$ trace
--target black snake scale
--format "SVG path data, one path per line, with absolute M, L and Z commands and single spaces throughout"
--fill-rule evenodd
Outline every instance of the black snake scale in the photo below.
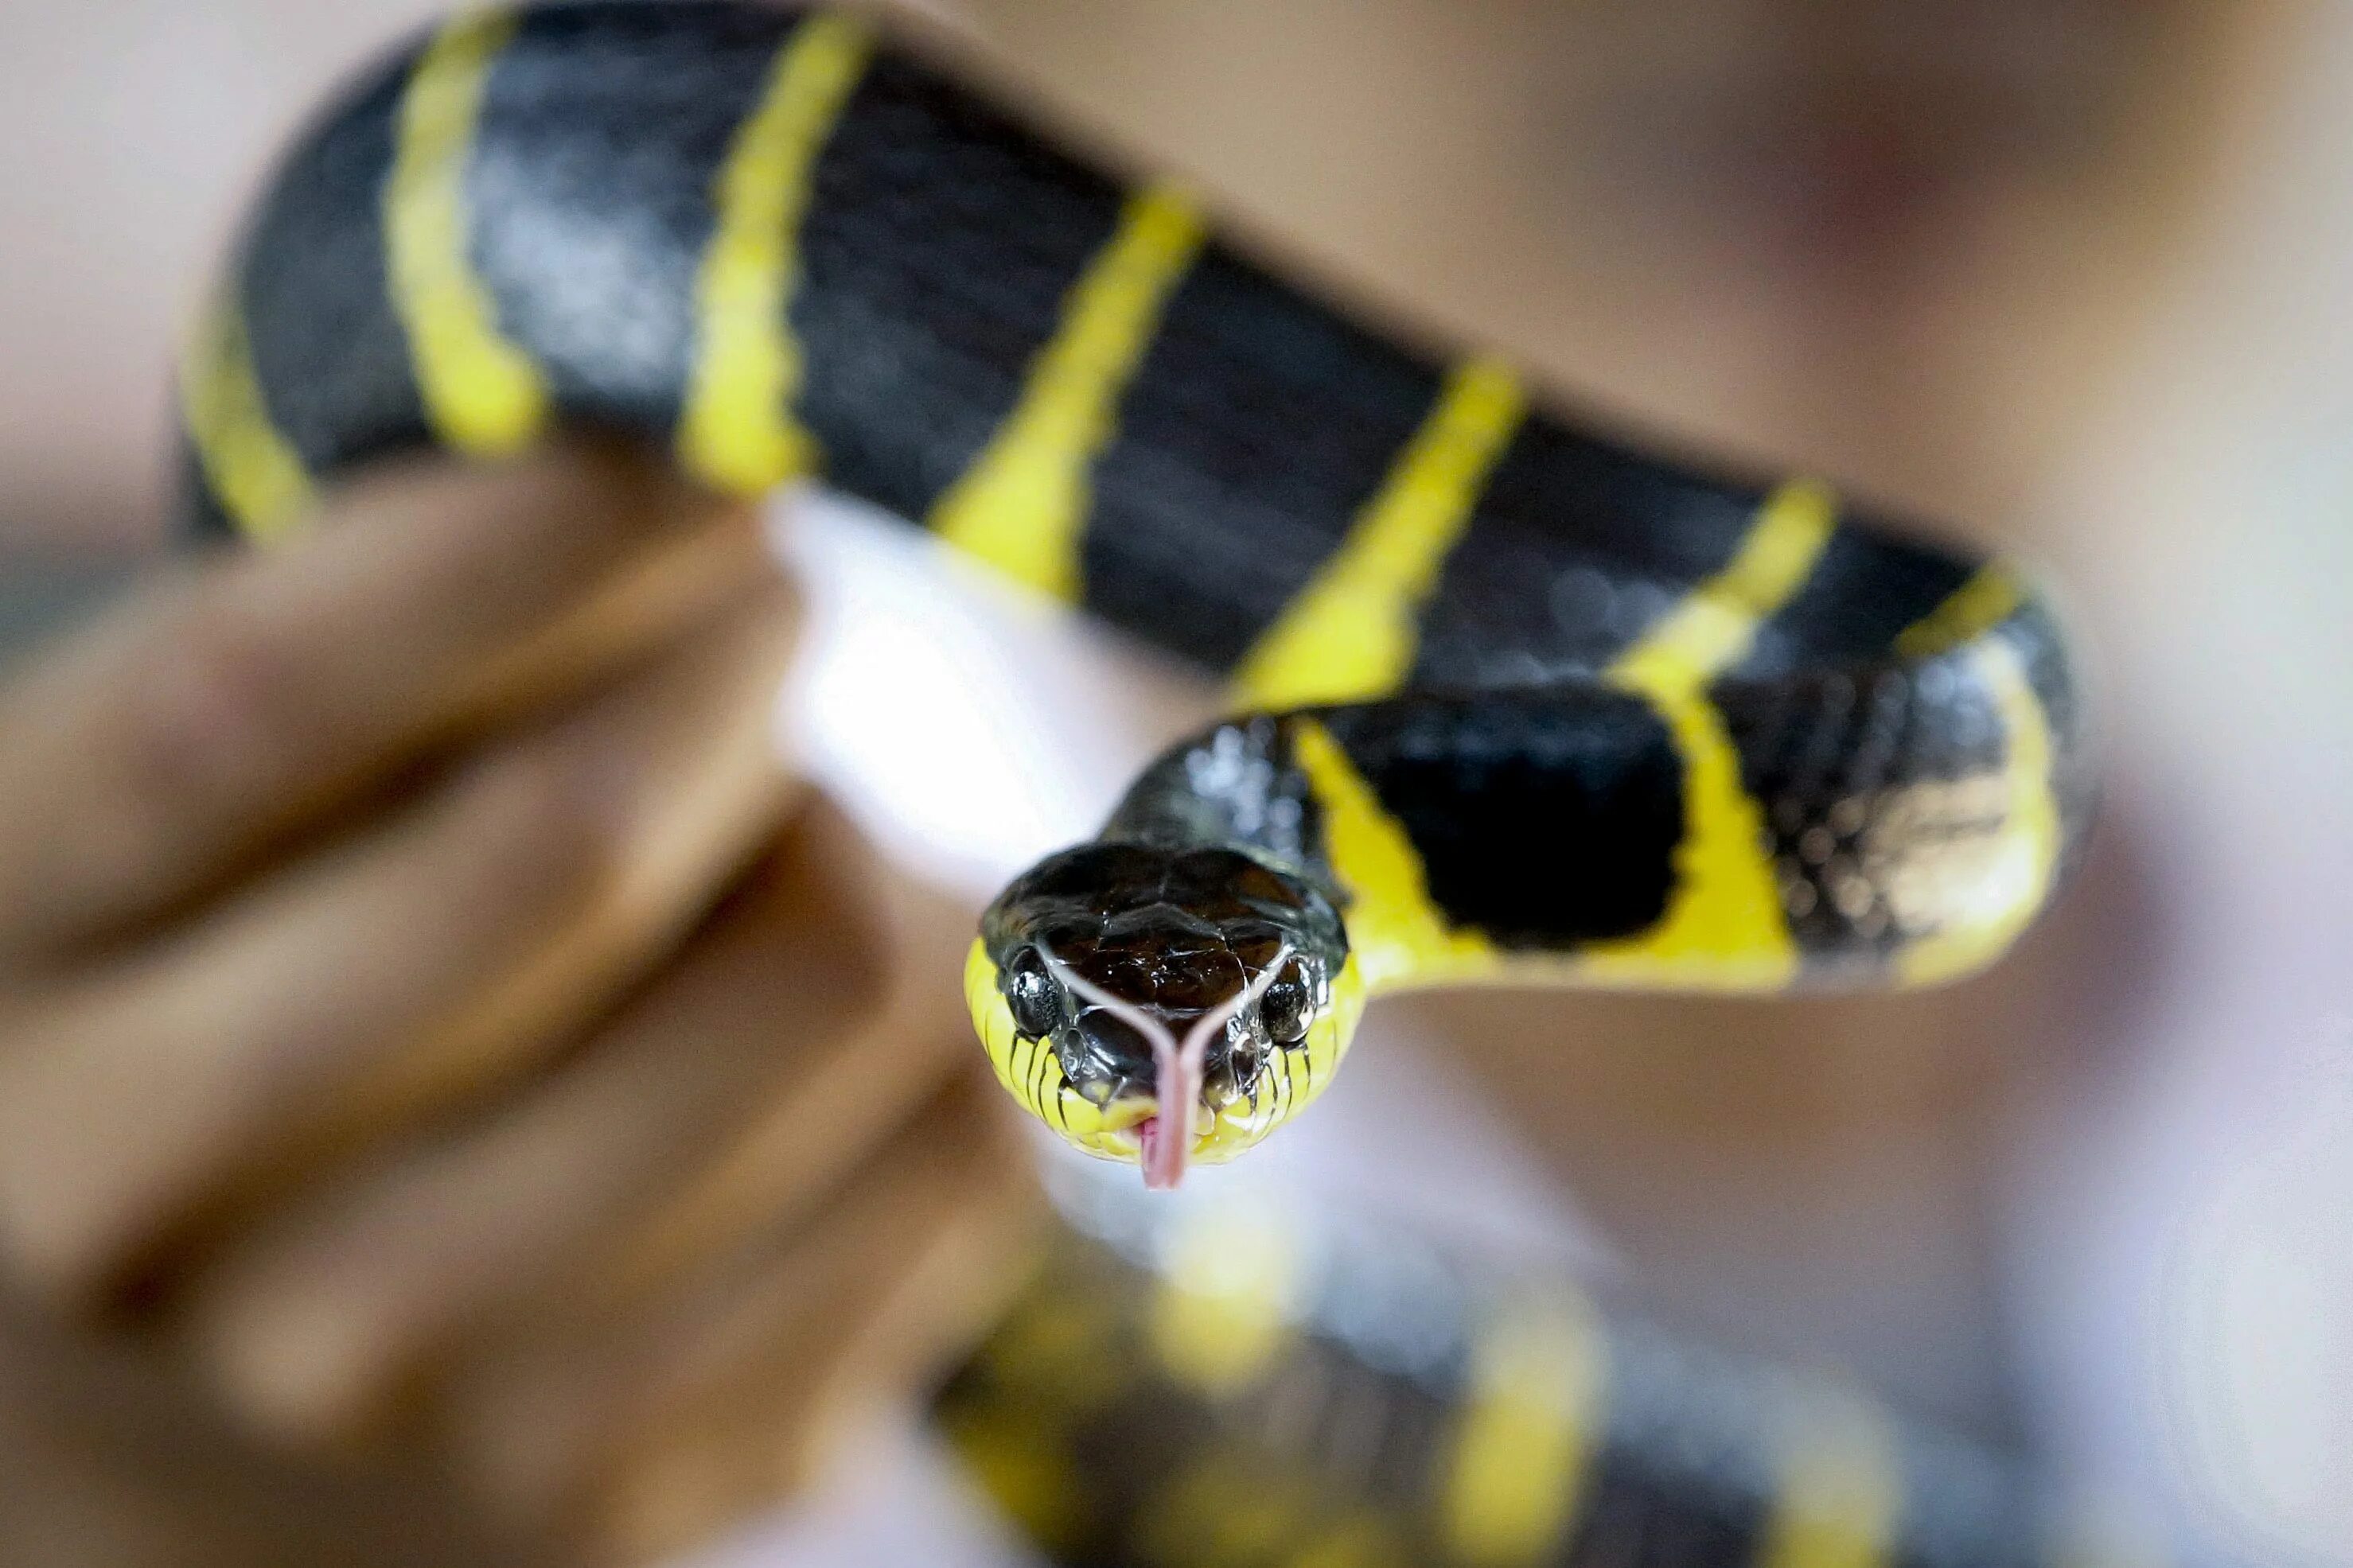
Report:
M 265 541 L 301 521 L 323 479 L 403 447 L 495 458 L 572 421 L 658 439 L 706 483 L 750 494 L 811 472 L 1232 681 L 1238 717 L 1174 748 L 1139 780 L 1098 845 L 1017 885 L 991 913 L 966 979 L 989 1055 L 1016 1097 L 1082 1148 L 1134 1161 L 1173 1083 L 1199 1091 L 1172 1167 L 1247 1149 L 1328 1082 L 1365 996 L 1393 987 L 1501 979 L 1732 991 L 1937 982 L 1989 962 L 2030 922 L 2079 847 L 2092 792 L 2062 637 L 2024 578 L 1845 507 L 1824 488 L 1645 455 L 1539 409 L 1500 363 L 1433 363 L 1278 280 L 1214 236 L 1183 192 L 1113 180 L 843 20 L 736 4 L 617 2 L 464 15 L 354 87 L 288 156 L 256 212 L 183 372 L 189 507 L 198 528 Z M 1745 1386 L 1594 1319 L 1566 1289 L 1492 1288 L 1441 1269 L 1386 1291 L 1302 1286 L 1299 1258 L 1238 1232 L 1252 1268 L 1192 1268 L 1187 1223 L 1164 1215 L 1075 1231 L 1041 1286 L 945 1395 L 942 1419 L 998 1495 L 1069 1563 L 1960 1564 L 2038 1561 L 2046 1521 L 1991 1462 L 1836 1400 L 1827 1423 L 1761 1424 Z M 1318 1244 L 1326 1286 L 1396 1249 Z M 1133 938 L 1068 918 L 1085 900 L 1132 906 Z M 1386 1336 L 1419 1321 L 1440 1350 L 1401 1360 Z M 1176 1030 L 1222 1031 L 1175 1078 Z M 1168 1035 L 1148 1052 L 1124 1019 L 1140 1005 Z M 1149 972 L 1155 995 L 1121 1002 L 1121 976 Z M 1139 1387 L 1169 1419 L 1134 1419 Z

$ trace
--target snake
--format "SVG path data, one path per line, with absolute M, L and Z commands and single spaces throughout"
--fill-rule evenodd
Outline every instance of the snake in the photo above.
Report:
M 1480 1257 L 1454 1237 L 1386 1212 L 1208 1186 L 1166 1198 L 1076 1160 L 1056 1168 L 1065 1226 L 1039 1271 L 984 1348 L 948 1381 L 934 1408 L 935 1428 L 1003 1513 L 1053 1562 L 1072 1568 L 2047 1568 L 2236 1563 L 2207 1542 L 2173 1541 L 2110 1500 L 2052 1485 L 2015 1458 L 1884 1405 L 1824 1367 L 1778 1367 L 1694 1342 L 1538 1266 Z
M 1095 836 L 1014 879 L 983 915 L 963 979 L 976 1031 L 1012 1098 L 1074 1148 L 1138 1166 L 1155 1188 L 1254 1147 L 1330 1086 L 1371 997 L 1413 987 L 1525 984 L 1722 994 L 1938 984 L 1984 968 L 2028 928 L 2079 855 L 2095 795 L 2069 639 L 2032 572 L 1802 474 L 1773 476 L 1633 439 L 1569 408 L 1492 352 L 1436 353 L 1264 264 L 1182 184 L 1110 170 L 853 17 L 711 0 L 604 2 L 462 13 L 346 89 L 288 153 L 255 208 L 182 362 L 183 487 L 193 527 L 266 543 L 300 530 L 324 485 L 366 461 L 416 447 L 494 461 L 572 426 L 621 430 L 661 446 L 693 480 L 743 497 L 815 481 L 871 502 L 1040 595 L 1072 605 L 1226 683 L 1227 715 L 1145 766 Z
M 467 10 L 353 79 L 292 143 L 261 193 L 180 360 L 181 491 L 192 533 L 267 546 L 301 532 L 339 476 L 406 450 L 495 462 L 578 426 L 633 435 L 711 489 L 747 498 L 819 482 L 914 524 L 1035 595 L 1072 606 L 1225 682 L 1225 718 L 1169 745 L 1137 775 L 1098 834 L 1019 876 L 984 913 L 963 976 L 976 1031 L 1010 1096 L 1064 1142 L 1165 1187 L 1252 1148 L 1325 1091 L 1372 997 L 1413 987 L 1510 983 L 1740 994 L 1936 984 L 1983 969 L 2021 936 L 2080 858 L 2097 795 L 2071 645 L 2032 573 L 1803 474 L 1772 475 L 1630 437 L 1549 394 L 1493 352 L 1440 350 L 1268 265 L 1186 185 L 1113 166 L 856 17 L 709 0 Z M 1597 1307 L 1573 1281 L 1482 1274 L 1412 1228 L 1109 1188 L 1070 1187 L 1049 1261 L 934 1405 L 934 1426 L 1006 1516 L 1056 1563 L 1087 1564 L 2034 1563 L 2066 1555 L 2038 1489 L 2007 1461 L 1843 1390 L 1739 1365 Z

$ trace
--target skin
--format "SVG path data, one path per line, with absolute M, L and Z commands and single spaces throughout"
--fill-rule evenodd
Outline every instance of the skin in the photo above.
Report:
M 690 490 L 631 453 L 580 446 L 497 472 L 423 466 L 353 484 L 293 545 L 174 574 L 15 676 L 0 707 L 0 1452 L 11 1563 L 268 1562 L 391 1561 L 632 1561 L 682 1544 L 787 1489 L 860 1405 L 889 1396 L 963 1342 L 1018 1258 L 1029 1189 L 995 1089 L 973 1058 L 954 984 L 962 920 L 900 882 L 776 753 L 771 710 L 799 617 L 748 510 Z

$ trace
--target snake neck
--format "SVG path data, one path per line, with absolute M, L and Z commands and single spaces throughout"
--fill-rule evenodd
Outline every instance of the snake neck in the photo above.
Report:
M 1129 842 L 1166 849 L 1219 848 L 1241 853 L 1282 874 L 1303 881 L 1337 907 L 1345 900 L 1324 846 L 1323 809 L 1311 778 L 1295 758 L 1292 733 L 1299 721 L 1291 717 L 1259 713 L 1234 716 L 1169 748 L 1137 777 L 1098 836 L 1103 842 Z

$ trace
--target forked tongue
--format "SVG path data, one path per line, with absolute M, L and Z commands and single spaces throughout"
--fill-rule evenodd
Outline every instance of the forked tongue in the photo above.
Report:
M 1203 1094 L 1204 1064 L 1208 1042 L 1236 1016 L 1262 994 L 1287 961 L 1291 951 L 1286 943 L 1260 975 L 1233 998 L 1198 1019 L 1179 1046 L 1165 1029 L 1147 1033 L 1155 1053 L 1157 1115 L 1139 1124 L 1139 1161 L 1147 1190 L 1170 1190 L 1179 1186 L 1187 1167 L 1194 1140 L 1193 1121 Z
M 1139 1160 L 1146 1187 L 1151 1190 L 1174 1185 L 1181 1179 L 1184 1158 L 1180 1152 L 1176 1157 L 1176 1169 L 1163 1182 L 1158 1175 L 1167 1156 L 1164 1152 L 1163 1119 L 1155 1113 L 1138 1123 L 1136 1129 L 1139 1141 Z
M 1078 994 L 1129 1024 L 1149 1043 L 1155 1054 L 1156 1114 L 1138 1123 L 1139 1162 L 1147 1189 L 1170 1190 L 1179 1185 L 1187 1168 L 1194 1138 L 1195 1115 L 1203 1093 L 1204 1064 L 1208 1042 L 1229 1020 L 1262 994 L 1288 960 L 1292 950 L 1286 942 L 1261 974 L 1234 997 L 1198 1018 L 1180 1044 L 1161 1019 L 1082 977 L 1040 942 L 1036 946 L 1050 967 Z
M 1139 1124 L 1140 1163 L 1147 1190 L 1171 1190 L 1179 1185 L 1187 1169 L 1193 1138 L 1193 1111 L 1201 1095 L 1206 1037 L 1197 1025 L 1179 1047 L 1164 1034 L 1153 1040 L 1156 1058 L 1155 1096 L 1159 1113 Z

